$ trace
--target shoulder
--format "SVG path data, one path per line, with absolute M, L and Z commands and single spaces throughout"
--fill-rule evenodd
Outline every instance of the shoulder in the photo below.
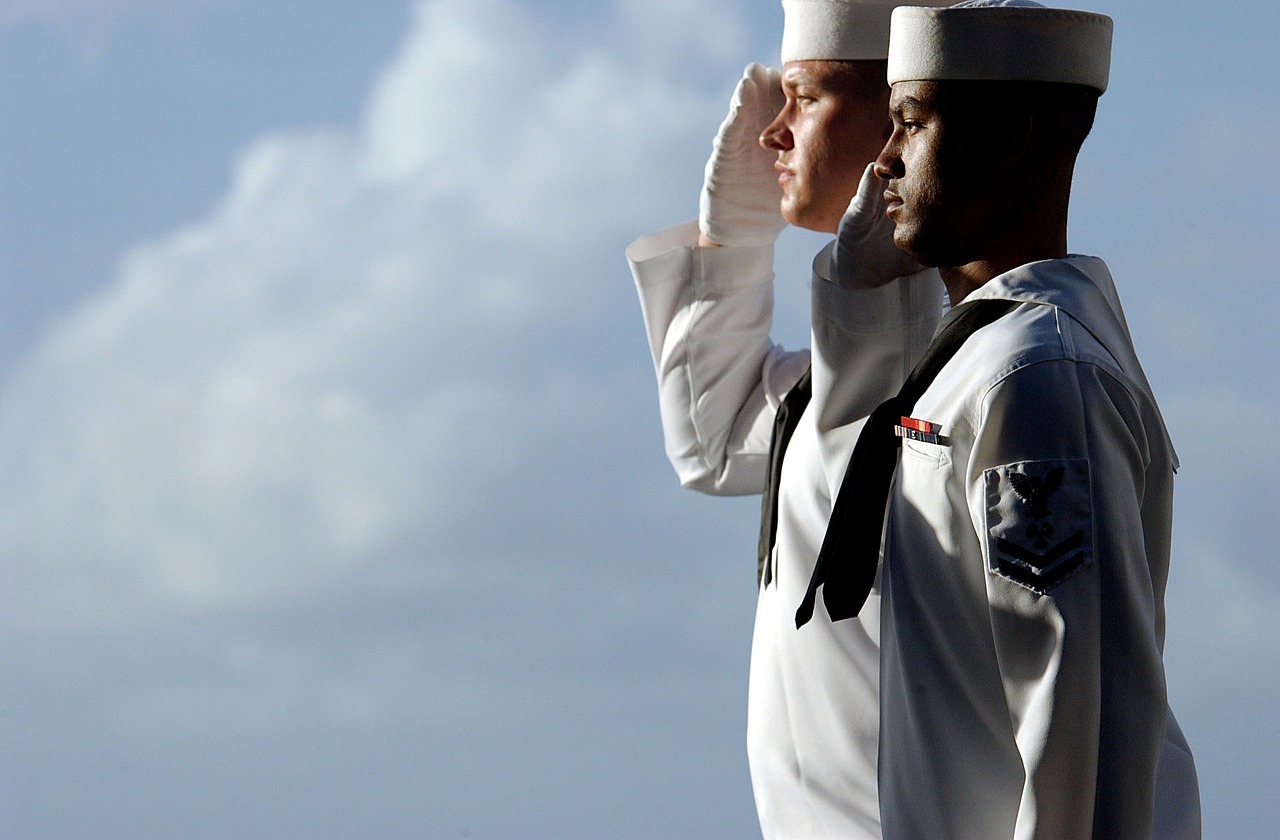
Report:
M 1081 442 L 1088 426 L 1102 414 L 1120 418 L 1133 435 L 1139 435 L 1151 400 L 1142 384 L 1131 377 L 1084 325 L 1061 308 L 1047 304 L 1023 303 L 1003 318 L 976 333 L 956 357 L 957 395 L 968 405 L 961 411 L 975 430 L 984 428 L 1010 439 Z
M 1012 312 L 974 334 L 957 360 L 964 366 L 983 373 L 981 382 L 974 382 L 976 392 L 985 393 L 1013 377 L 1035 388 L 1038 381 L 1060 377 L 1061 370 L 1081 367 L 1097 370 L 1139 400 L 1146 388 L 1129 373 L 1120 359 L 1132 356 L 1132 349 L 1126 335 L 1118 356 L 1099 338 L 1100 328 L 1087 324 L 1088 312 L 1083 321 L 1079 314 L 1052 304 L 1036 302 L 1022 302 Z M 1116 344 L 1113 336 L 1108 344 Z

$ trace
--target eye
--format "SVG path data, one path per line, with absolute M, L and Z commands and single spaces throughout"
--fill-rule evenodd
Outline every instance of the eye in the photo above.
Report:
M 918 120 L 907 118 L 895 119 L 895 124 L 908 134 L 914 134 L 924 129 L 924 123 Z

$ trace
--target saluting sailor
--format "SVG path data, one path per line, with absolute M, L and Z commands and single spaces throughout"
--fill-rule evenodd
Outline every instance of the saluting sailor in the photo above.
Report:
M 640 238 L 628 250 L 657 374 L 667 454 L 685 487 L 718 495 L 766 493 L 761 535 L 760 588 L 752 650 L 748 711 L 748 755 L 763 837 L 877 840 L 880 836 L 876 786 L 878 719 L 879 621 L 872 609 L 849 621 L 796 631 L 792 614 L 805 591 L 860 421 L 898 389 L 934 333 L 942 309 L 942 281 L 894 248 L 878 181 L 869 167 L 890 134 L 886 61 L 892 0 L 783 0 L 782 72 L 749 66 L 714 143 L 701 196 L 699 220 Z M 786 223 L 839 235 L 839 249 L 825 248 L 814 261 L 811 292 L 813 312 L 811 351 L 787 351 L 771 342 L 773 241 Z M 780 438 L 771 468 L 771 437 Z
M 881 614 L 880 806 L 885 840 L 1029 838 L 1199 838 L 1198 789 L 1193 759 L 1168 704 L 1162 655 L 1176 455 L 1135 352 L 1114 283 L 1102 259 L 1069 253 L 1066 232 L 1072 170 L 1109 77 L 1112 20 L 1100 14 L 1044 8 L 1035 3 L 977 1 L 945 9 L 902 7 L 893 14 L 888 68 L 894 132 L 876 162 L 897 245 L 923 264 L 938 267 L 952 305 L 921 365 L 862 429 L 810 587 L 797 615 L 801 636 L 872 612 Z M 882 553 L 882 601 L 863 604 Z

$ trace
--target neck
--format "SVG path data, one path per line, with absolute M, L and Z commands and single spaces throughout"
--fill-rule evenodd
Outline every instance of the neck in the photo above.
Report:
M 1042 260 L 1063 258 L 1068 253 L 1066 231 L 1067 206 L 1065 199 L 1058 202 L 1040 202 L 1039 206 L 1025 206 L 1016 214 L 1009 215 L 1000 226 L 1002 233 L 983 244 L 978 258 L 953 266 L 939 266 L 939 272 L 947 289 L 952 306 L 957 305 L 971 293 L 995 277 L 1020 266 Z
M 995 258 L 975 260 L 961 265 L 949 267 L 939 267 L 939 273 L 945 285 L 952 306 L 959 304 L 970 294 L 995 277 L 1026 264 L 1037 261 L 1063 258 L 1067 253 L 1065 235 L 1059 247 L 1018 249 L 1018 252 Z

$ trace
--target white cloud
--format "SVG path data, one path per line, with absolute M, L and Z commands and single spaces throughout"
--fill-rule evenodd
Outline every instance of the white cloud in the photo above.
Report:
M 137 836 L 137 812 L 169 803 L 165 825 L 186 827 L 193 812 L 232 827 L 207 836 L 244 836 L 225 806 L 190 798 L 197 787 L 222 804 L 265 795 L 260 811 L 292 824 L 278 836 L 354 836 L 389 809 L 405 836 L 513 836 L 673 837 L 747 836 L 753 828 L 740 734 L 751 604 L 753 500 L 705 499 L 679 491 L 662 459 L 653 383 L 622 249 L 633 234 L 692 215 L 701 165 L 727 95 L 722 70 L 745 42 L 738 3 L 625 0 L 586 29 L 554 30 L 539 8 L 501 0 L 427 0 L 355 126 L 263 137 L 242 152 L 229 190 L 203 220 L 126 253 L 114 283 L 49 332 L 35 354 L 0 385 L 0 629 L 6 639 L 4 741 L 21 758 L 19 826 L 91 825 L 95 836 Z M 1213 177 L 1196 172 L 1186 204 L 1173 188 L 1119 225 L 1083 193 L 1085 215 L 1115 239 L 1131 322 L 1171 283 L 1181 284 L 1146 322 L 1160 353 L 1143 351 L 1159 390 L 1184 463 L 1170 598 L 1170 681 L 1205 772 L 1208 790 L 1262 790 L 1237 781 L 1218 689 L 1225 683 L 1273 691 L 1276 585 L 1269 558 L 1274 436 L 1224 447 L 1221 429 L 1276 415 L 1275 386 L 1225 374 L 1224 334 L 1244 344 L 1268 307 L 1216 316 L 1199 292 L 1229 287 L 1246 300 L 1266 243 L 1222 237 L 1230 219 L 1196 210 Z M 791 237 L 779 290 L 802 334 L 809 239 Z M 1161 165 L 1181 174 L 1239 131 L 1193 129 Z M 1152 264 L 1149 232 L 1129 242 L 1133 218 L 1187 246 Z M 1166 230 L 1169 208 L 1212 229 Z M 0 5 L 0 24 L 37 13 L 35 5 Z M 1257 170 L 1273 178 L 1274 150 L 1248 150 Z M 492 799 L 526 797 L 527 814 Z M 696 740 L 693 761 L 670 759 Z M 72 4 L 41 5 L 51 20 Z
M 634 32 L 654 57 L 654 67 L 688 69 L 690 62 L 704 58 L 724 60 L 741 53 L 742 44 L 748 37 L 746 22 L 740 12 L 740 4 L 694 0 L 617 0 L 623 31 Z M 767 10 L 777 19 L 777 27 L 769 27 L 771 33 L 780 31 L 782 19 L 780 6 L 772 6 Z M 777 55 L 757 56 L 762 61 L 777 64 Z
M 707 101 L 686 85 L 637 63 L 644 49 L 560 56 L 539 22 L 504 0 L 422 2 L 412 33 L 373 91 L 364 124 L 355 130 L 306 132 L 262 138 L 242 154 L 229 193 L 205 220 L 128 253 L 115 284 L 58 326 L 0 392 L 0 461 L 10 478 L 0 492 L 0 535 L 17 586 L 6 587 L 5 622 L 22 627 L 95 626 L 186 609 L 215 611 L 339 585 L 357 568 L 405 553 L 405 541 L 428 556 L 432 542 L 465 544 L 472 529 L 483 530 L 491 494 L 503 484 L 534 485 L 555 434 L 573 434 L 574 420 L 543 409 L 544 401 L 619 400 L 616 388 L 591 386 L 563 336 L 584 330 L 612 298 L 631 296 L 619 254 L 626 236 L 664 217 L 674 154 L 699 156 L 703 144 L 688 134 L 706 119 Z M 523 521 L 522 511 L 498 510 L 499 517 Z
M 361 125 L 261 137 L 241 153 L 228 191 L 202 220 L 125 253 L 113 284 L 48 331 L 38 349 L 0 384 L 1 631 L 6 639 L 4 736 L 27 796 L 5 806 L 27 837 L 51 821 L 103 837 L 137 836 L 140 808 L 160 835 L 245 836 L 255 796 L 282 836 L 355 836 L 382 824 L 391 836 L 512 836 L 672 836 L 749 832 L 753 821 L 741 752 L 741 693 L 752 596 L 751 504 L 687 499 L 662 459 L 652 377 L 622 249 L 633 234 L 671 221 L 673 197 L 696 201 L 696 180 L 726 91 L 706 93 L 667 58 L 703 65 L 733 42 L 732 28 L 630 31 L 621 25 L 641 7 L 614 11 L 607 30 L 551 36 L 543 19 L 506 0 L 428 0 L 419 5 L 412 30 L 371 93 Z M 673 751 L 695 736 L 706 746 L 686 769 L 666 767 Z M 621 754 L 651 781 L 641 789 L 613 777 Z M 618 719 L 661 718 L 664 741 Z M 709 831 L 695 827 L 707 800 L 724 808 Z M 639 814 L 629 832 L 615 825 L 622 811 Z M 659 814 L 644 790 L 673 805 Z

